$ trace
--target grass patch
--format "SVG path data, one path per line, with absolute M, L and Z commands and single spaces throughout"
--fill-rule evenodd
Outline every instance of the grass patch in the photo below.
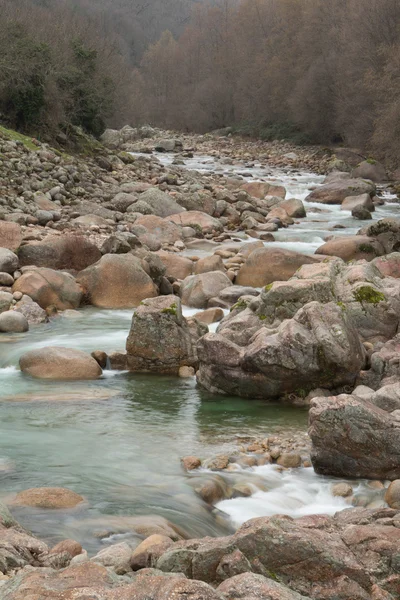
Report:
M 31 137 L 22 134 L 13 130 L 8 129 L 0 125 L 0 134 L 3 134 L 7 138 L 12 141 L 17 141 L 23 143 L 26 148 L 30 150 L 38 150 L 38 146 L 34 144 Z

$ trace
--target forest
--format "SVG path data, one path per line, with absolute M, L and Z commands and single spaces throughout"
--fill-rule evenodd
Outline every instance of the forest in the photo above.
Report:
M 165 128 L 202 132 L 228 127 L 240 133 L 265 139 L 288 138 L 301 143 L 344 144 L 369 150 L 386 161 L 393 161 L 399 153 L 400 81 L 400 3 L 396 0 L 219 0 L 211 3 L 186 0 L 155 1 L 101 0 L 22 0 L 17 4 L 11 0 L 0 0 L 1 19 L 0 26 L 0 113 L 10 125 L 25 131 L 40 132 L 75 123 L 97 136 L 107 126 L 135 125 L 146 122 Z

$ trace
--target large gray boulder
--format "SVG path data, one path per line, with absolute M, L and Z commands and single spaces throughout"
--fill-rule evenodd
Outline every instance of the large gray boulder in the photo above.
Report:
M 28 321 L 24 315 L 19 312 L 13 310 L 9 310 L 0 314 L 0 332 L 11 333 L 22 333 L 28 331 L 29 327 Z
M 197 308 L 206 308 L 209 300 L 214 297 L 218 296 L 221 291 L 233 284 L 227 275 L 221 271 L 211 271 L 204 273 L 190 276 L 185 278 L 182 283 L 180 290 L 181 299 L 183 304 L 189 306 Z
M 312 399 L 309 417 L 310 424 L 309 433 L 312 443 L 311 459 L 316 473 L 340 477 L 352 478 L 387 479 L 400 479 L 400 423 L 388 413 L 370 402 L 352 395 L 343 394 L 338 396 L 316 398 Z
M 298 311 L 292 319 L 284 321 L 277 329 L 268 329 L 262 326 L 262 319 L 259 328 L 244 349 L 224 336 L 223 331 L 219 334 L 209 334 L 200 339 L 198 349 L 200 365 L 198 375 L 198 382 L 213 393 L 224 393 L 246 397 L 269 398 L 278 398 L 286 394 L 294 393 L 301 396 L 305 395 L 309 390 L 321 387 L 332 388 L 343 385 L 353 385 L 365 361 L 366 355 L 356 330 L 349 321 L 343 310 L 334 303 L 323 304 L 311 302 Z
M 358 178 L 367 179 L 377 183 L 381 183 L 388 180 L 388 177 L 384 166 L 380 163 L 372 159 L 368 159 L 363 161 L 352 171 L 351 176 L 354 178 Z
M 345 198 L 352 196 L 357 196 L 364 194 L 375 195 L 376 188 L 372 182 L 357 178 L 350 179 L 341 179 L 324 184 L 318 187 L 307 196 L 306 201 L 327 204 L 341 204 Z
M 154 215 L 164 218 L 172 215 L 181 213 L 186 211 L 186 209 L 182 207 L 168 194 L 157 188 L 151 188 L 140 195 L 140 202 L 144 202 L 149 205 Z M 129 208 L 130 212 L 135 210 L 135 204 L 132 204 Z
M 7 248 L 2 248 L 1 246 L 0 251 L 0 272 L 3 272 L 11 274 L 18 269 L 19 264 L 18 257 L 16 254 Z
M 191 328 L 182 314 L 181 300 L 176 296 L 170 295 L 157 298 L 150 298 L 143 301 L 133 315 L 131 329 L 126 343 L 127 357 L 127 363 L 129 370 L 137 372 L 154 372 L 172 374 L 178 374 L 180 367 L 185 366 L 196 366 L 197 362 L 196 341 L 193 337 Z

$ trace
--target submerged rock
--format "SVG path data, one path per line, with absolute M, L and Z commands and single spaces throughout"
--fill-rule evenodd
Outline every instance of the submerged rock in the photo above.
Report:
M 12 504 L 16 506 L 28 506 L 37 508 L 52 509 L 62 509 L 73 508 L 85 500 L 83 497 L 69 489 L 58 487 L 43 487 L 41 488 L 32 488 L 18 493 L 15 498 Z
M 96 360 L 86 353 L 80 350 L 61 347 L 49 347 L 51 346 L 32 350 L 22 355 L 19 362 L 20 367 L 22 372 L 33 377 L 41 379 L 66 380 L 88 380 L 100 378 L 102 370 Z

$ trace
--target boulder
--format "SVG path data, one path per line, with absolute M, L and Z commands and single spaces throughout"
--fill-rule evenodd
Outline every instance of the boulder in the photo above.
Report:
M 27 320 L 29 325 L 33 325 L 47 322 L 48 318 L 46 311 L 42 308 L 34 301 L 28 295 L 23 295 L 20 301 L 17 302 L 14 307 L 14 311 L 21 313 Z
M 297 199 L 292 198 L 284 201 L 279 204 L 279 207 L 284 209 L 288 216 L 292 218 L 303 218 L 307 217 L 306 212 L 304 205 L 302 201 Z
M 318 474 L 349 478 L 388 479 L 392 480 L 400 478 L 400 423 L 389 414 L 366 400 L 352 395 L 344 394 L 337 396 L 312 399 L 309 415 L 310 428 L 309 433 L 312 443 L 311 459 L 315 470 Z
M 358 196 L 362 194 L 369 194 L 370 196 L 374 196 L 376 191 L 375 185 L 371 182 L 356 178 L 342 180 L 341 179 L 328 183 L 318 187 L 307 196 L 306 201 L 327 204 L 342 204 L 343 200 L 352 196 Z
M 94 556 L 91 560 L 96 563 L 106 567 L 110 567 L 119 574 L 124 574 L 131 570 L 130 565 L 132 550 L 130 546 L 125 542 L 121 542 L 110 546 L 103 549 Z
M 276 186 L 276 185 L 264 182 L 249 182 L 241 185 L 241 189 L 245 191 L 251 196 L 255 198 L 263 199 L 267 196 L 279 197 L 284 199 L 286 195 L 286 189 L 282 186 Z
M 226 270 L 223 262 L 221 256 L 213 254 L 214 255 L 203 258 L 197 261 L 194 266 L 194 272 L 196 275 L 199 274 L 214 271 L 219 271 L 226 272 Z
M 173 277 L 179 280 L 182 280 L 189 276 L 193 273 L 193 269 L 194 265 L 193 261 L 185 257 L 172 253 L 161 250 L 157 252 L 157 253 L 166 268 L 165 276 L 169 277 Z
M 104 218 L 101 216 L 93 214 L 87 214 L 73 219 L 72 222 L 74 224 L 84 228 L 89 228 L 92 226 L 101 227 L 99 228 L 109 227 L 109 224 L 106 218 Z
M 16 251 L 20 247 L 23 237 L 21 227 L 19 224 L 11 222 L 1 221 L 0 219 L 0 243 L 2 248 L 8 249 L 12 251 Z
M 342 385 L 354 385 L 356 379 L 365 362 L 365 351 L 355 329 L 342 309 L 334 303 L 323 304 L 311 302 L 300 309 L 292 319 L 284 321 L 276 330 L 269 330 L 262 326 L 262 319 L 258 329 L 243 348 L 226 338 L 223 331 L 213 334 L 208 334 L 201 338 L 198 344 L 199 365 L 198 382 L 211 392 L 247 397 L 266 398 L 278 398 L 286 394 L 296 393 L 300 395 L 319 387 L 330 388 Z
M 171 152 L 175 150 L 182 150 L 183 146 L 182 142 L 180 140 L 174 139 L 161 139 L 157 141 L 156 141 L 154 149 L 158 152 Z
M 400 479 L 395 479 L 397 480 L 392 481 L 386 491 L 385 496 L 385 502 L 392 508 L 399 510 L 400 508 Z
M 77 556 L 81 554 L 83 550 L 81 544 L 74 540 L 70 539 L 66 539 L 58 543 L 53 547 L 52 547 L 50 551 L 52 554 L 56 554 L 66 552 L 72 557 Z
M 0 313 L 7 311 L 11 308 L 13 301 L 13 296 L 12 294 L 8 292 L 0 291 Z
M 89 303 L 100 308 L 130 308 L 138 306 L 143 299 L 157 296 L 158 289 L 148 274 L 143 270 L 141 262 L 138 258 L 130 254 L 117 255 L 113 254 L 106 254 L 98 262 L 82 271 L 77 275 L 77 281 L 83 289 L 86 298 Z
M 260 287 L 265 286 L 275 281 L 285 281 L 292 277 L 299 267 L 305 264 L 309 264 L 317 262 L 316 258 L 311 256 L 288 250 L 279 248 L 261 248 L 252 252 L 240 269 L 235 281 L 237 285 L 245 286 Z
M 108 254 L 125 254 L 129 252 L 133 249 L 141 246 L 141 243 L 137 237 L 131 233 L 125 232 L 116 232 L 104 241 L 101 247 L 100 255 L 95 262 L 101 258 L 101 255 Z
M 394 252 L 390 254 L 373 259 L 372 264 L 377 267 L 381 274 L 385 277 L 391 277 L 395 278 L 400 279 L 400 252 Z
M 218 296 L 221 291 L 233 284 L 226 274 L 220 271 L 212 271 L 197 275 L 193 275 L 188 277 L 182 282 L 180 290 L 181 299 L 183 304 L 197 308 L 206 308 L 209 300 L 214 297 Z
M 0 332 L 11 333 L 21 333 L 25 332 L 29 330 L 29 324 L 25 316 L 19 312 L 11 310 L 0 313 Z
M 344 199 L 341 205 L 342 210 L 352 211 L 355 207 L 361 207 L 366 209 L 371 212 L 375 211 L 375 206 L 369 193 L 365 193 L 367 194 L 362 194 L 358 196 L 350 196 Z
M 56 487 L 42 487 L 40 488 L 33 488 L 22 491 L 17 494 L 12 503 L 15 506 L 26 506 L 45 509 L 66 509 L 73 508 L 84 501 L 83 497 L 73 491 L 66 488 Z
M 328 241 L 322 245 L 316 250 L 316 254 L 328 256 L 333 256 L 338 257 L 345 261 L 366 259 L 365 260 L 370 261 L 379 256 L 383 255 L 385 252 L 383 246 L 374 238 L 362 235 L 352 235 L 354 236 L 338 237 Z
M 21 247 L 19 253 L 20 266 L 32 265 L 54 269 L 79 271 L 96 262 L 103 256 L 97 246 L 92 243 L 85 237 L 77 235 L 65 235 L 63 236 L 47 236 L 43 242 L 32 242 Z
M 20 292 L 29 296 L 43 309 L 53 305 L 58 310 L 75 309 L 79 307 L 82 296 L 82 291 L 72 275 L 67 273 L 44 268 L 38 268 L 34 270 L 26 272 L 16 280 L 12 288 L 12 292 Z
M 241 598 L 248 600 L 309 597 L 327 600 L 367 600 L 371 598 L 391 598 L 384 590 L 395 592 L 392 598 L 398 597 L 399 578 L 396 563 L 392 562 L 398 554 L 400 547 L 400 531 L 398 527 L 398 513 L 390 509 L 352 509 L 339 512 L 333 517 L 322 515 L 308 516 L 296 519 L 281 515 L 253 519 L 242 525 L 233 536 L 179 542 L 169 547 L 157 561 L 157 568 L 167 572 L 181 573 L 217 586 L 217 591 L 223 593 L 226 599 Z M 270 595 L 271 577 L 282 586 L 273 590 L 274 595 Z M 289 595 L 290 590 L 304 596 Z M 374 595 L 380 589 L 381 595 Z
M 143 243 L 146 243 L 146 237 L 143 235 L 147 233 L 157 238 L 161 244 L 172 244 L 181 239 L 181 228 L 167 219 L 163 219 L 154 215 L 143 215 L 136 220 L 132 232 L 136 234 Z M 140 228 L 141 226 L 143 230 L 136 230 L 136 228 Z
M 18 256 L 13 252 L 7 248 L 0 247 L 0 272 L 8 273 L 11 274 L 15 272 L 18 268 L 19 264 Z
M 369 210 L 361 206 L 356 206 L 356 207 L 352 209 L 351 213 L 354 218 L 361 220 L 371 220 L 372 216 Z
M 303 596 L 274 580 L 259 574 L 249 572 L 236 575 L 224 581 L 217 589 L 218 592 L 222 593 L 227 600 L 307 600 L 307 597 Z
M 178 375 L 181 366 L 195 366 L 197 362 L 196 348 L 192 333 L 187 321 L 182 315 L 181 301 L 178 297 L 170 295 L 147 299 L 140 304 L 133 316 L 131 328 L 126 344 L 128 369 L 135 372 L 157 372 Z
M 377 183 L 381 183 L 387 181 L 388 177 L 384 166 L 380 163 L 372 159 L 368 159 L 363 161 L 352 171 L 351 176 L 354 178 L 358 178 L 370 180 Z
M 114 211 L 106 208 L 99 203 L 85 200 L 77 204 L 73 209 L 80 214 L 80 217 L 85 216 L 89 216 L 91 217 L 96 216 L 106 220 L 108 219 L 114 222 L 115 220 L 115 215 Z M 80 222 L 83 223 L 83 221 Z
M 183 227 L 192 227 L 196 231 L 200 229 L 202 233 L 212 233 L 213 231 L 220 232 L 223 230 L 223 225 L 219 220 L 205 213 L 197 211 L 188 211 L 175 215 L 166 218 L 166 221 L 170 221 Z
M 153 534 L 139 544 L 132 554 L 130 564 L 132 570 L 137 571 L 144 568 L 151 567 L 157 554 L 161 555 L 167 548 L 173 544 L 172 540 L 168 536 L 157 534 Z
M 150 206 L 153 214 L 163 218 L 184 212 L 186 212 L 186 209 L 182 207 L 168 194 L 162 191 L 158 188 L 151 188 L 140 195 L 140 201 L 145 202 Z M 130 210 L 134 211 L 136 206 L 131 205 Z
M 101 376 L 102 371 L 97 361 L 88 354 L 80 350 L 58 347 L 52 347 L 50 346 L 29 351 L 20 358 L 19 364 L 22 372 L 33 377 L 43 379 L 68 380 L 87 380 L 96 379 Z

